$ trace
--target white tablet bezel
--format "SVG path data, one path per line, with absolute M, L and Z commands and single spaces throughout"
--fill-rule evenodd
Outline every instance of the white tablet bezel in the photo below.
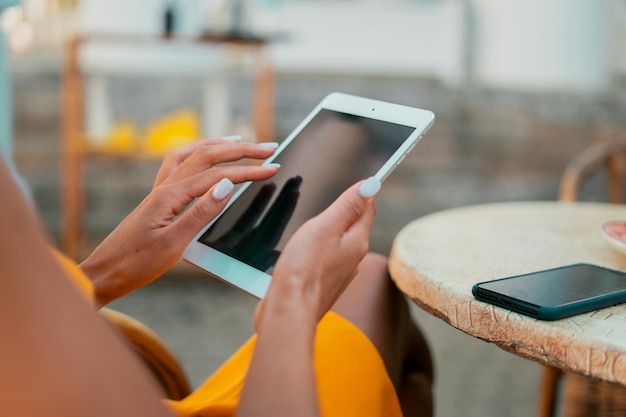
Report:
M 385 179 L 410 151 L 434 122 L 434 115 L 431 111 L 340 93 L 331 93 L 322 100 L 280 145 L 273 156 L 264 163 L 270 164 L 280 153 L 304 128 L 322 109 L 330 110 L 344 113 L 398 124 L 415 128 L 413 132 L 380 169 L 375 175 L 381 182 Z M 183 254 L 183 259 L 213 276 L 258 298 L 263 298 L 272 280 L 270 275 L 200 242 L 199 239 L 204 233 L 215 221 L 215 220 L 202 229 L 189 244 Z M 224 211 L 248 188 L 249 183 L 244 185 L 234 194 Z

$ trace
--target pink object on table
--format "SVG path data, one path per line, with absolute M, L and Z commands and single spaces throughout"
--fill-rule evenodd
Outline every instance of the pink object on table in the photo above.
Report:
M 602 224 L 602 234 L 605 239 L 615 248 L 625 253 L 626 253 L 626 221 L 610 221 Z

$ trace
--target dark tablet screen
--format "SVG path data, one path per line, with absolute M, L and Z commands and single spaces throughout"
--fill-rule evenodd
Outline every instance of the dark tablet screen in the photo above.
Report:
M 267 180 L 253 183 L 245 191 L 201 237 L 199 241 L 262 271 L 269 271 L 289 238 L 302 223 L 323 211 L 350 185 L 375 174 L 414 131 L 413 127 L 322 109 L 273 161 L 282 165 L 275 176 Z

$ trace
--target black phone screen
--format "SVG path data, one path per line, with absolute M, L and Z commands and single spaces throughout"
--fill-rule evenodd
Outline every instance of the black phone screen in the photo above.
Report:
M 622 272 L 587 264 L 577 264 L 518 276 L 479 284 L 480 288 L 510 297 L 537 306 L 554 307 L 626 290 L 626 274 Z
M 199 239 L 199 241 L 262 271 L 270 272 L 288 239 L 304 222 L 318 214 L 330 205 L 346 188 L 360 180 L 376 174 L 379 170 L 413 132 L 416 128 L 383 121 L 322 109 L 273 161 L 282 165 L 276 175 L 268 180 L 252 183 Z

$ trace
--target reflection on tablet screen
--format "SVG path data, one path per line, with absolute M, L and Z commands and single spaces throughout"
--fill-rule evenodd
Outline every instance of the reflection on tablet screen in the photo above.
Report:
M 415 129 L 411 127 L 322 109 L 274 161 L 282 165 L 275 176 L 267 180 L 253 183 L 243 193 L 201 237 L 199 241 L 262 271 L 270 271 L 290 236 L 305 222 L 325 209 L 349 186 L 376 173 Z

